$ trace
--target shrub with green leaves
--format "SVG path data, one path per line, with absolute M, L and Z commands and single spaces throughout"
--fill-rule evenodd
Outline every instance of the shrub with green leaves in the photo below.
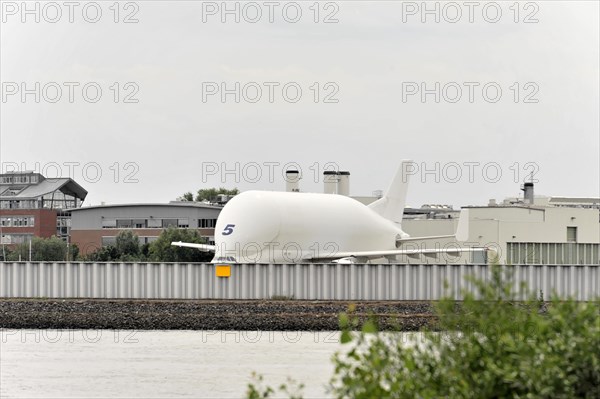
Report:
M 11 251 L 3 251 L 6 255 L 6 260 L 11 261 L 26 261 L 30 259 L 33 261 L 46 261 L 50 262 L 55 261 L 60 261 L 73 260 L 77 258 L 79 254 L 79 249 L 76 244 L 67 245 L 67 242 L 56 236 L 47 238 L 37 237 L 32 238 L 31 243 L 27 242 L 19 244 Z
M 348 353 L 335 355 L 336 371 L 331 383 L 333 393 L 338 397 L 366 398 L 383 397 L 408 398 L 600 398 L 600 323 L 598 302 L 578 302 L 554 298 L 547 304 L 538 300 L 522 286 L 520 292 L 515 292 L 510 267 L 494 266 L 489 283 L 471 279 L 476 289 L 474 294 L 463 291 L 463 302 L 446 299 L 437 303 L 438 331 L 414 335 L 415 344 L 410 346 L 398 339 L 398 334 L 382 333 L 370 337 L 365 332 L 353 335 L 349 330 L 351 326 L 347 316 L 342 316 L 342 341 L 352 346 Z M 524 296 L 528 296 L 525 301 L 516 301 Z
M 463 302 L 445 298 L 436 305 L 438 322 L 434 330 L 410 335 L 414 342 L 408 344 L 403 340 L 406 336 L 398 332 L 377 332 L 376 323 L 370 321 L 364 324 L 361 332 L 355 332 L 359 320 L 351 314 L 340 314 L 341 340 L 349 349 L 334 356 L 335 372 L 330 384 L 330 393 L 337 398 L 594 398 L 600 397 L 600 325 L 599 302 L 577 302 L 554 297 L 547 304 L 523 286 L 515 291 L 510 267 L 492 266 L 489 282 L 471 279 L 475 293 L 463 292 Z M 269 397 L 273 389 L 248 391 L 263 395 L 254 397 Z

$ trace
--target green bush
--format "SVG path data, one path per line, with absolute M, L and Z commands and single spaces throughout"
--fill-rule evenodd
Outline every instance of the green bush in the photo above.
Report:
M 148 248 L 149 261 L 172 262 L 210 262 L 213 257 L 213 253 L 205 252 L 199 250 L 195 248 L 172 246 L 171 242 L 180 241 L 190 243 L 206 244 L 206 240 L 201 236 L 197 230 L 191 229 L 182 229 L 170 228 L 163 231 L 157 240 L 153 241 Z
M 207 262 L 212 260 L 213 254 L 193 248 L 172 246 L 170 242 L 177 241 L 206 244 L 206 240 L 194 229 L 179 229 L 171 227 L 161 232 L 160 236 L 154 241 L 150 243 L 141 244 L 137 235 L 131 230 L 120 231 L 115 240 L 115 245 L 102 246 L 95 251 L 87 255 L 84 260 L 96 262 L 144 262 L 148 261 L 155 262 Z
M 351 331 L 357 326 L 357 319 L 351 315 L 340 315 L 341 341 L 350 348 L 345 352 L 334 356 L 335 372 L 330 384 L 331 393 L 339 398 L 600 398 L 600 329 L 599 302 L 577 302 L 553 297 L 550 303 L 543 303 L 523 287 L 515 291 L 510 267 L 494 266 L 489 283 L 472 279 L 476 294 L 464 292 L 462 303 L 447 298 L 437 303 L 436 310 L 439 321 L 435 330 L 412 335 L 414 343 L 407 345 L 402 339 L 402 334 L 389 332 L 375 333 L 375 323 L 367 322 L 360 333 Z M 269 394 L 273 391 L 261 391 L 250 384 L 248 394 Z
M 27 242 L 19 244 L 12 250 L 4 250 L 7 261 L 27 261 L 31 258 L 32 261 L 59 261 L 74 260 L 78 258 L 79 252 L 79 248 L 74 244 L 67 246 L 67 242 L 56 236 L 47 238 L 37 237 L 32 237 L 31 244 Z M 69 253 L 67 258 L 67 250 Z
M 139 237 L 131 230 L 125 230 L 119 232 L 115 239 L 115 245 L 102 246 L 95 251 L 88 254 L 84 259 L 88 261 L 101 262 L 119 261 L 122 262 L 134 262 L 146 260 L 140 245 Z

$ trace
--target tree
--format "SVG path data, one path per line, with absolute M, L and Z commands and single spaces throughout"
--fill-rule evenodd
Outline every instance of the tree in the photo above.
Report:
M 176 199 L 179 201 L 192 201 L 201 202 L 205 201 L 212 202 L 217 202 L 218 198 L 218 195 L 222 194 L 232 196 L 239 194 L 238 188 L 228 189 L 222 187 L 218 189 L 216 188 L 212 188 L 202 189 L 198 190 L 195 198 L 191 192 L 186 192 L 181 196 Z
M 139 237 L 131 230 L 125 230 L 119 232 L 115 239 L 115 245 L 102 246 L 93 252 L 88 254 L 84 259 L 89 261 L 104 262 L 116 261 L 129 262 L 144 261 L 146 258 L 142 252 L 142 247 L 140 246 Z
M 187 201 L 191 202 L 195 200 L 194 199 L 193 193 L 189 192 L 187 192 L 182 195 L 182 196 L 177 198 L 178 201 Z
M 123 257 L 134 258 L 139 258 L 140 252 L 140 246 L 139 237 L 130 230 L 125 230 L 120 232 L 116 237 L 116 241 L 115 245 L 119 258 L 125 258 Z
M 22 243 L 16 246 L 13 251 L 7 252 L 7 260 L 14 261 L 23 260 L 21 261 L 26 261 L 30 259 L 30 245 L 31 247 L 31 261 L 67 261 L 67 243 L 63 240 L 55 236 L 49 238 L 33 237 L 30 244 L 29 242 Z M 79 253 L 79 248 L 73 244 L 69 246 L 69 260 L 76 260 Z
M 600 391 L 600 327 L 599 302 L 578 302 L 553 297 L 551 303 L 545 303 L 525 287 L 515 290 L 511 269 L 494 266 L 490 282 L 470 279 L 476 289 L 476 294 L 463 292 L 463 301 L 459 303 L 447 297 L 436 305 L 436 313 L 439 321 L 435 330 L 413 335 L 414 345 L 407 345 L 400 333 L 377 333 L 376 323 L 369 321 L 364 324 L 360 333 L 353 332 L 359 320 L 351 314 L 340 314 L 341 341 L 350 348 L 334 357 L 335 372 L 330 385 L 331 392 L 338 398 L 535 398 L 597 398 Z M 275 391 L 249 385 L 248 397 L 267 397 Z
M 115 245 L 104 246 L 89 254 L 85 258 L 85 260 L 96 262 L 109 262 L 113 261 L 124 262 L 151 261 L 158 262 L 206 262 L 212 260 L 212 254 L 200 251 L 198 249 L 177 247 L 170 245 L 174 241 L 180 241 L 194 243 L 206 243 L 206 240 L 200 236 L 197 230 L 189 229 L 179 229 L 171 227 L 161 233 L 157 240 L 148 244 L 140 245 L 139 238 L 133 231 L 129 230 L 122 231 L 116 236 Z
M 206 244 L 206 240 L 199 234 L 197 230 L 189 229 L 182 229 L 170 228 L 163 231 L 156 241 L 151 242 L 148 249 L 149 260 L 153 261 L 162 262 L 209 262 L 212 258 L 212 254 L 207 252 L 203 252 L 195 248 L 191 248 L 172 246 L 170 242 L 181 241 L 191 243 Z
M 119 261 L 119 256 L 116 247 L 112 245 L 103 246 L 88 254 L 84 258 L 84 260 L 94 262 L 102 262 Z
M 72 261 L 79 260 L 80 258 L 80 251 L 78 246 L 76 245 L 78 244 L 70 244 L 69 247 L 69 258 L 68 260 Z
M 229 190 L 222 187 L 218 189 L 215 188 L 203 189 L 198 190 L 195 200 L 198 202 L 206 201 L 211 202 L 217 202 L 217 196 L 221 194 L 234 196 L 238 194 L 239 190 L 236 188 Z

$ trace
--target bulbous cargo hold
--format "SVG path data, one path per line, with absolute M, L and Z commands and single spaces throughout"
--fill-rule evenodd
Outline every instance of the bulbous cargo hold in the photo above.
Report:
M 255 191 L 247 191 L 236 196 L 225 206 L 220 215 L 215 230 L 215 262 L 234 259 L 240 263 L 288 263 L 299 262 L 305 259 L 317 259 L 323 255 L 331 256 L 338 252 L 361 251 L 372 251 L 384 249 L 396 249 L 396 239 L 403 234 L 399 226 L 379 215 L 371 209 L 351 198 L 340 195 Z

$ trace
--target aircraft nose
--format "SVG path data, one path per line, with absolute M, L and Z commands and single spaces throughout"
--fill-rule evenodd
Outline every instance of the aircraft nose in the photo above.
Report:
M 239 260 L 249 258 L 255 259 L 271 243 L 276 241 L 281 223 L 277 205 L 258 192 L 251 191 L 240 194 L 232 199 L 224 208 L 219 216 L 215 231 L 215 238 L 216 250 L 215 257 L 232 256 Z M 261 261 L 257 258 L 256 262 Z

